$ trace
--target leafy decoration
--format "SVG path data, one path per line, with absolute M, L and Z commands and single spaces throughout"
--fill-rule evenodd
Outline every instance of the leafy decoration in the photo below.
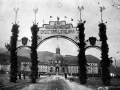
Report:
M 38 60 L 37 54 L 37 50 L 36 52 L 37 48 L 37 43 L 38 35 L 37 37 L 38 30 L 38 26 L 37 25 L 33 25 L 31 28 L 32 35 L 32 39 L 31 52 L 31 65 L 32 63 L 31 68 L 31 76 L 30 74 L 31 79 L 31 83 L 36 83 L 36 80 L 38 76 L 38 63 L 37 58 Z
M 80 43 L 78 43 L 80 51 L 79 49 L 79 52 L 78 57 L 79 71 L 79 75 L 80 83 L 82 84 L 86 84 L 87 82 L 87 73 L 86 75 L 87 71 L 86 67 L 87 63 L 85 55 L 85 36 L 84 32 L 85 28 L 84 27 L 84 23 L 80 23 L 78 24 L 79 32 L 79 37 Z
M 101 69 L 102 73 L 102 80 L 104 85 L 110 85 L 110 79 L 111 81 L 110 72 L 110 64 L 111 62 L 109 58 L 108 57 L 108 52 L 109 50 L 107 42 L 106 28 L 106 25 L 104 23 L 100 23 L 99 26 L 99 31 L 100 41 L 102 41 L 101 52 L 102 50 L 101 57 L 102 55 L 101 65 L 102 71 Z
M 17 46 L 18 32 L 19 34 L 18 27 L 20 27 L 16 24 L 14 24 L 11 31 L 12 33 L 10 44 L 10 48 L 9 46 L 10 50 L 10 60 L 11 64 L 10 71 L 10 82 L 16 82 L 17 78 L 18 67 L 17 64 L 17 51 L 16 53 L 17 47 L 15 46 Z

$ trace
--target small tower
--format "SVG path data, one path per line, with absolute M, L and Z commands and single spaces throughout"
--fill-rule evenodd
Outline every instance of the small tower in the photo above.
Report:
M 56 53 L 56 54 L 60 54 L 60 49 L 58 45 L 57 44 Z

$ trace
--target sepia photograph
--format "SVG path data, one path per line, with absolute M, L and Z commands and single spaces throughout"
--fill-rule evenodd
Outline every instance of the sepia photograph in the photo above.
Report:
M 120 36 L 120 0 L 0 0 L 0 90 L 120 90 Z

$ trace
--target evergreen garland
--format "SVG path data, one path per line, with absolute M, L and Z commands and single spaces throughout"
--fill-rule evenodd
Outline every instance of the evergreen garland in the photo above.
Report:
M 37 54 L 37 50 L 36 52 L 37 48 L 37 43 L 38 35 L 37 37 L 38 30 L 38 26 L 37 25 L 33 25 L 31 29 L 32 35 L 32 39 L 31 52 L 31 65 L 32 63 L 31 68 L 31 83 L 36 83 L 36 79 L 38 78 L 38 63 L 37 58 L 38 60 Z
M 81 84 L 86 84 L 87 82 L 87 73 L 86 75 L 87 70 L 86 67 L 87 63 L 85 55 L 85 36 L 84 32 L 85 28 L 84 27 L 84 23 L 80 23 L 78 24 L 79 32 L 79 39 L 80 43 L 78 44 L 79 46 L 80 51 L 79 52 L 78 57 L 79 71 L 79 79 Z
M 110 78 L 111 80 L 110 73 L 110 61 L 108 57 L 108 52 L 109 50 L 107 42 L 106 28 L 106 25 L 104 23 L 100 23 L 99 26 L 99 31 L 100 41 L 102 41 L 101 49 L 102 51 L 101 55 L 102 57 L 101 63 L 102 71 L 102 80 L 104 85 L 110 85 Z
M 17 47 L 16 48 L 17 43 L 18 33 L 19 33 L 18 28 L 19 26 L 16 24 L 14 24 L 11 31 L 12 33 L 10 44 L 11 48 L 10 46 L 11 50 L 10 48 L 10 60 L 11 64 L 10 69 L 10 82 L 16 82 L 17 78 L 18 67 L 17 64 L 17 51 L 16 53 Z

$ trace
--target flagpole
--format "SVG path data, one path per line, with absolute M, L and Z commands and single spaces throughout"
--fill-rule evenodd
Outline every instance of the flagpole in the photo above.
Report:
M 82 10 L 84 10 L 83 6 L 79 6 L 81 7 L 78 6 L 79 12 L 80 10 L 80 22 L 82 22 L 82 17 L 81 16 Z
M 101 0 L 100 1 L 100 7 L 102 7 L 102 3 Z
M 115 69 L 117 67 L 116 62 L 116 58 L 114 56 L 115 62 Z
M 103 23 L 102 16 L 102 11 L 103 11 L 102 7 L 100 7 L 101 9 L 101 23 Z
M 80 1 L 80 8 L 81 6 L 81 0 Z
M 104 9 L 105 11 L 105 7 L 103 6 L 102 5 L 102 1 L 100 0 L 100 6 L 101 18 L 101 23 L 103 23 L 103 18 L 101 17 L 103 17 L 102 13 Z
M 80 5 L 79 9 L 80 13 L 80 22 L 82 22 L 81 16 L 81 12 L 83 8 L 82 3 L 81 5 L 81 0 L 80 1 Z
M 101 24 L 102 22 L 102 4 L 101 0 L 100 1 L 100 6 L 101 18 Z
M 36 25 L 36 14 L 38 10 L 38 8 L 37 8 L 33 9 L 33 10 L 35 14 L 35 22 L 34 22 Z
M 82 22 L 81 15 L 81 9 L 80 12 L 80 22 Z
M 35 20 L 34 24 L 36 24 L 36 15 L 38 10 L 37 5 L 37 0 L 35 2 L 35 9 L 34 7 L 33 11 L 35 14 Z
M 18 5 L 18 1 L 16 0 L 16 4 L 14 10 L 16 14 L 15 17 L 15 25 L 17 21 L 17 14 L 19 9 L 17 5 Z
M 44 18 L 43 20 L 43 25 L 44 23 Z
M 15 14 L 16 12 L 15 19 L 15 25 L 17 21 L 17 15 L 19 8 L 14 8 Z
M 36 1 L 36 9 L 37 7 L 37 0 Z

